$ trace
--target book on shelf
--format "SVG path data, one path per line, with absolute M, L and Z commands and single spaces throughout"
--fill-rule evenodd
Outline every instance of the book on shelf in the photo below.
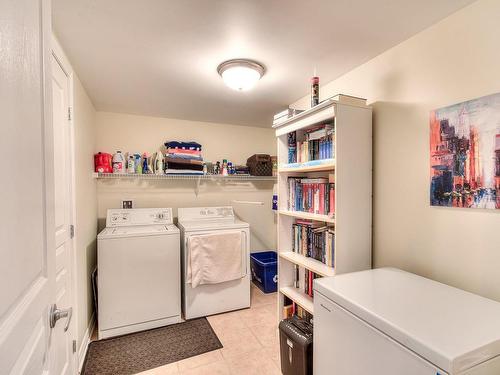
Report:
M 334 267 L 334 243 L 335 236 L 334 227 L 322 224 L 321 222 L 306 220 L 297 220 L 292 226 L 292 251 L 301 255 L 312 258 L 321 262 L 330 267 Z
M 293 301 L 292 304 L 286 305 L 283 308 L 283 319 L 289 318 L 293 316 Z
M 333 218 L 335 211 L 335 184 L 333 174 L 327 178 L 315 178 L 293 177 L 288 177 L 288 211 L 298 211 L 321 215 L 327 215 Z
M 304 293 L 308 295 L 311 299 L 314 295 L 313 287 L 313 283 L 314 279 L 319 278 L 321 278 L 321 276 L 311 271 L 306 269 L 304 272 Z
M 303 140 L 299 141 L 297 139 L 297 132 L 292 132 L 288 134 L 288 163 L 303 163 L 317 160 L 332 159 L 335 155 L 335 136 L 334 125 L 327 123 L 306 130 L 303 135 Z
M 291 309 L 292 313 L 292 317 L 294 315 L 302 319 L 303 319 L 312 324 L 313 322 L 313 315 L 307 311 L 299 305 L 293 301 Z

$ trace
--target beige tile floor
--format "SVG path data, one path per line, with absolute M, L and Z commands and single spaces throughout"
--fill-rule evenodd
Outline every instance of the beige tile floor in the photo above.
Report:
M 251 292 L 251 308 L 207 317 L 210 323 L 223 345 L 221 349 L 203 354 L 140 373 L 142 375 L 168 375 L 172 374 L 209 375 L 280 375 L 279 350 L 279 339 L 277 327 L 277 299 L 276 294 L 264 294 L 259 289 L 252 285 Z

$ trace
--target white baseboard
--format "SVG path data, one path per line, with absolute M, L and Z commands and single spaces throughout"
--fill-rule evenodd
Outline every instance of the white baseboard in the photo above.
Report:
M 78 371 L 79 375 L 81 373 L 85 358 L 91 338 L 95 329 L 96 323 L 95 317 L 95 313 L 93 313 L 88 326 L 85 332 L 83 337 L 82 342 L 78 351 Z

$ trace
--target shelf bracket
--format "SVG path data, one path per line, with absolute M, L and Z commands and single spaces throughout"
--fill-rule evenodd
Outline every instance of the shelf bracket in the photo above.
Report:
M 200 177 L 196 178 L 195 194 L 197 198 L 198 197 L 200 188 L 201 178 L 202 177 Z

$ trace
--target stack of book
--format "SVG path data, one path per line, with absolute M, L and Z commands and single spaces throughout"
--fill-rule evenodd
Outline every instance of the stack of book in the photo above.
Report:
M 311 178 L 289 177 L 288 182 L 288 210 L 293 211 L 300 211 L 323 215 L 333 216 L 335 211 L 335 184 L 333 174 L 328 178 Z
M 307 220 L 297 220 L 292 227 L 292 251 L 307 257 L 310 257 L 319 261 L 331 267 L 334 267 L 334 237 L 335 235 L 333 226 L 327 226 L 320 222 L 315 222 Z
M 273 121 L 273 125 L 278 125 L 285 122 L 288 119 L 299 113 L 303 112 L 303 110 L 301 110 L 290 108 L 288 108 L 274 115 Z
M 335 132 L 332 124 L 322 124 L 324 125 L 309 129 L 305 134 L 305 141 L 297 142 L 295 150 L 297 163 L 301 163 L 317 160 L 330 159 L 335 157 Z
M 314 279 L 319 278 L 322 276 L 318 275 L 311 271 L 307 270 L 305 270 L 304 279 L 304 293 L 310 296 L 312 298 L 314 294 L 313 289 L 313 283 Z

